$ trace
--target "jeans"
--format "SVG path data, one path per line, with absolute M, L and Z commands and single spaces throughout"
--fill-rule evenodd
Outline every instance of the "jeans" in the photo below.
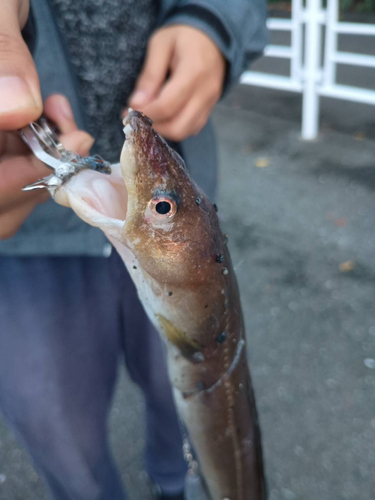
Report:
M 0 410 L 26 446 L 38 470 L 45 479 L 55 500 L 125 500 L 125 495 L 109 449 L 106 423 L 115 385 L 118 365 L 123 356 L 131 377 L 143 391 L 146 404 L 146 439 L 145 462 L 147 473 L 168 494 L 175 494 L 183 489 L 186 466 L 182 454 L 182 441 L 166 367 L 162 345 L 158 335 L 149 322 L 138 299 L 135 288 L 119 256 L 114 252 L 110 258 L 82 257 L 0 257 Z

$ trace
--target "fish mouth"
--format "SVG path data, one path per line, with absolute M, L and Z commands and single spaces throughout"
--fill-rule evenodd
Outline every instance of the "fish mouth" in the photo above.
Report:
M 81 219 L 93 226 L 102 229 L 107 235 L 115 238 L 121 240 L 122 232 L 126 220 L 128 201 L 128 191 L 121 173 L 121 168 L 119 163 L 111 166 L 112 171 L 110 175 L 104 175 L 101 173 L 89 170 L 85 170 L 74 176 L 64 185 L 55 192 L 55 201 L 60 204 L 66 206 L 71 207 Z
M 152 122 L 148 117 L 137 111 L 130 110 L 123 123 L 124 127 L 125 141 L 121 155 L 121 163 L 111 166 L 112 173 L 108 175 L 92 170 L 84 170 L 74 176 L 57 190 L 54 196 L 55 202 L 72 208 L 82 220 L 101 229 L 108 235 L 124 243 L 124 229 L 127 215 L 136 210 L 137 198 L 137 191 L 135 183 L 138 169 L 137 160 L 137 154 L 142 148 L 143 144 L 149 145 L 155 137 L 155 133 L 152 128 Z

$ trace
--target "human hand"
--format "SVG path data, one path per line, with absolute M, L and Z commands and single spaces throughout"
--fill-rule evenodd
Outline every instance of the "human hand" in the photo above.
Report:
M 48 199 L 49 195 L 47 191 L 41 190 L 22 192 L 22 187 L 35 181 L 52 172 L 38 161 L 15 132 L 10 131 L 20 128 L 39 118 L 43 109 L 38 76 L 33 60 L 20 32 L 27 20 L 29 8 L 29 0 L 1 0 L 0 33 L 0 239 L 6 239 L 15 234 L 36 205 Z M 44 111 L 47 117 L 56 124 L 62 134 L 61 139 L 67 149 L 72 149 L 83 155 L 88 153 L 94 141 L 88 134 L 77 129 L 69 103 L 65 97 L 56 95 L 46 101 Z
M 138 79 L 135 90 L 129 100 L 129 106 L 143 112 L 153 120 L 155 129 L 166 138 L 178 142 L 183 140 L 191 135 L 196 135 L 206 123 L 212 109 L 221 96 L 226 68 L 226 62 L 220 51 L 213 41 L 200 30 L 186 25 L 175 25 L 157 30 L 149 42 L 144 67 Z M 124 116 L 128 111 L 124 110 Z
M 26 219 L 38 204 L 48 200 L 50 196 L 47 190 L 43 189 L 25 192 L 21 191 L 23 187 L 53 173 L 34 156 L 16 133 L 0 131 L 0 240 L 10 238 L 18 231 Z M 63 95 L 53 95 L 47 99 L 44 108 L 44 113 L 57 127 L 61 133 L 59 137 L 66 149 L 75 151 L 82 156 L 87 156 L 95 140 L 88 133 L 78 130 L 68 101 Z

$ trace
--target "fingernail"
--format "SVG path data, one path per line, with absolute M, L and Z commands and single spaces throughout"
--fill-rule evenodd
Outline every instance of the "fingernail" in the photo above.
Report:
M 69 101 L 65 96 L 61 95 L 59 99 L 59 103 L 61 110 L 62 113 L 65 118 L 70 121 L 74 120 L 74 117 L 72 109 Z
M 136 90 L 133 95 L 130 97 L 129 102 L 131 106 L 135 107 L 144 105 L 147 101 L 149 97 L 147 91 L 143 90 Z
M 25 108 L 34 107 L 38 107 L 38 103 L 34 99 L 29 86 L 27 82 L 21 78 L 16 76 L 12 77 L 0 77 L 0 114 L 3 114 Z

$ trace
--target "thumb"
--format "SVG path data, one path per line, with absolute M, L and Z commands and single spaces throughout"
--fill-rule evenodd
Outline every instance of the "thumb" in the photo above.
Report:
M 26 0 L 1 0 L 0 30 L 0 130 L 10 130 L 20 128 L 37 119 L 42 114 L 42 101 L 37 72 L 31 55 L 22 37 L 20 23 L 24 21 Z
M 138 108 L 144 106 L 156 96 L 160 88 L 166 79 L 173 53 L 174 45 L 174 40 L 168 30 L 160 30 L 150 39 L 147 50 L 145 62 L 141 73 L 137 81 L 135 89 L 129 100 L 130 107 Z

